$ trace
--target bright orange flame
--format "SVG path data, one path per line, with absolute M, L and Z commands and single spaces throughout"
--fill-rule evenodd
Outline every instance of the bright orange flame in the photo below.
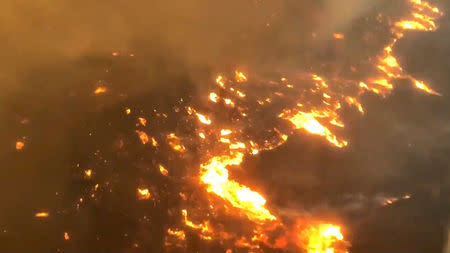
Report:
M 340 252 L 346 252 L 346 250 L 338 249 L 337 248 L 335 243 L 339 241 L 343 241 L 343 236 L 340 231 L 340 227 L 332 224 L 320 224 L 313 226 L 311 225 L 306 229 L 302 231 L 298 234 L 298 241 L 301 247 L 305 247 L 308 253 L 333 253 L 337 250 Z
M 237 82 L 243 82 L 247 81 L 247 77 L 244 75 L 245 74 L 241 72 L 236 70 L 235 73 L 235 78 Z
M 169 172 L 168 171 L 163 165 L 159 164 L 159 170 L 162 175 L 167 176 L 168 176 Z
M 91 178 L 92 174 L 92 169 L 89 169 L 84 171 L 85 176 L 87 179 Z
M 140 124 L 143 126 L 146 126 L 147 120 L 145 118 L 141 117 L 138 118 Z
M 69 234 L 66 232 L 64 232 L 64 240 L 66 240 L 66 241 L 70 239 Z
M 139 138 L 143 145 L 144 143 L 144 145 L 147 144 L 149 142 L 149 138 L 147 134 L 143 131 L 136 130 L 137 135 L 138 133 Z
M 185 235 L 184 231 L 175 229 L 170 229 L 170 227 L 167 231 L 168 234 L 172 236 L 176 237 L 181 240 L 185 240 Z
M 15 145 L 16 150 L 22 150 L 25 145 L 26 144 L 22 141 L 17 141 Z
M 95 96 L 96 95 L 104 93 L 107 91 L 106 87 L 102 86 L 99 86 L 101 87 L 97 87 L 94 91 Z
M 167 137 L 168 144 L 176 151 L 180 152 L 184 152 L 185 151 L 185 147 L 181 144 L 181 142 L 180 138 L 173 133 L 170 133 Z
M 296 129 L 303 129 L 312 134 L 323 136 L 331 143 L 338 147 L 342 147 L 347 146 L 348 142 L 344 140 L 340 140 L 326 127 L 319 122 L 316 118 L 321 118 L 328 115 L 316 111 L 312 111 L 308 113 L 300 111 L 292 115 L 285 115 L 285 113 L 281 113 L 280 117 L 290 121 L 294 125 Z
M 40 218 L 45 218 L 49 217 L 50 214 L 47 212 L 39 212 L 35 214 L 35 217 Z
M 201 165 L 202 168 L 201 181 L 208 185 L 208 191 L 213 192 L 230 203 L 235 207 L 241 209 L 251 220 L 258 221 L 275 220 L 276 218 L 264 207 L 266 200 L 258 193 L 249 189 L 248 187 L 242 185 L 235 181 L 228 179 L 228 171 L 226 167 L 241 164 L 243 159 L 243 153 L 238 152 L 230 156 L 216 156 L 212 158 L 206 163 Z
M 145 200 L 150 199 L 151 195 L 149 190 L 146 188 L 137 188 L 138 198 L 138 199 L 143 200 Z
M 196 114 L 197 116 L 199 121 L 204 124 L 209 125 L 211 124 L 211 120 L 204 115 L 197 113 Z

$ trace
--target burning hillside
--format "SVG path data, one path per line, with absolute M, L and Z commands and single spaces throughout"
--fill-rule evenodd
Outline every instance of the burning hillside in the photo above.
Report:
M 117 95 L 121 98 L 121 104 L 101 119 L 102 123 L 85 124 L 84 135 L 79 137 L 90 145 L 79 148 L 80 159 L 74 162 L 71 175 L 79 191 L 66 193 L 64 206 L 50 210 L 44 209 L 29 215 L 39 220 L 62 219 L 66 230 L 61 232 L 61 244 L 56 251 L 69 252 L 71 248 L 66 243 L 84 244 L 77 233 L 81 225 L 67 217 L 88 221 L 83 218 L 90 209 L 101 215 L 105 213 L 116 219 L 99 218 L 88 222 L 99 223 L 103 230 L 92 232 L 89 240 L 101 242 L 103 233 L 124 242 L 122 251 L 129 252 L 277 252 L 342 253 L 351 252 L 352 242 L 347 235 L 352 234 L 338 214 L 325 215 L 306 208 L 289 208 L 271 202 L 270 188 L 259 184 L 262 180 L 255 180 L 246 170 L 251 160 L 279 149 L 298 136 L 315 136 L 315 141 L 325 143 L 330 149 L 344 150 L 352 145 L 352 139 L 345 135 L 344 129 L 353 122 L 344 120 L 343 113 L 349 111 L 363 117 L 370 111 L 364 104 L 364 96 L 370 95 L 387 98 L 399 83 L 408 84 L 418 91 L 430 96 L 442 96 L 438 89 L 404 70 L 395 53 L 396 44 L 413 31 L 427 32 L 438 30 L 438 20 L 444 14 L 437 6 L 422 0 L 408 0 L 404 5 L 406 14 L 398 17 L 380 13 L 363 20 L 374 29 L 374 37 L 360 39 L 372 43 L 357 56 L 348 57 L 339 64 L 339 69 L 329 69 L 330 63 L 319 62 L 305 68 L 281 73 L 262 74 L 245 67 L 215 71 L 207 84 L 188 89 L 167 99 L 155 99 L 150 106 L 143 106 L 110 87 L 106 81 L 97 81 L 89 95 L 94 101 Z M 358 32 L 333 31 L 328 40 L 338 57 L 352 51 Z M 409 192 L 396 196 L 379 196 L 374 202 L 376 206 L 388 207 L 398 201 L 407 201 L 412 197 Z M 23 154 L 32 143 L 21 138 L 15 142 L 15 149 Z M 111 57 L 115 60 L 139 57 L 137 53 L 113 52 Z M 121 224 L 123 230 L 113 231 L 107 227 L 115 223 Z M 308 40 L 319 41 L 315 32 Z M 103 133 L 107 127 L 112 136 Z M 105 251 L 110 252 L 118 249 L 110 248 Z

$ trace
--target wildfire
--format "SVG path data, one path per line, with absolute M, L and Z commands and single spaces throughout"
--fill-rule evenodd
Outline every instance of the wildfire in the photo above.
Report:
M 234 168 L 241 166 L 246 155 L 256 155 L 263 151 L 274 149 L 285 143 L 298 130 L 312 135 L 319 136 L 335 147 L 342 148 L 348 145 L 348 141 L 335 134 L 334 130 L 345 127 L 340 117 L 341 108 L 348 106 L 361 114 L 365 113 L 362 96 L 366 91 L 385 96 L 393 90 L 398 79 L 409 80 L 416 89 L 431 94 L 440 95 L 426 84 L 405 73 L 399 62 L 393 53 L 394 46 L 406 30 L 419 30 L 430 31 L 436 29 L 435 19 L 443 14 L 440 10 L 428 3 L 418 0 L 410 0 L 412 11 L 410 16 L 393 23 L 391 38 L 370 61 L 374 74 L 362 79 L 344 80 L 337 78 L 328 78 L 322 74 L 305 73 L 298 78 L 289 76 L 252 86 L 255 78 L 248 80 L 245 74 L 237 70 L 228 77 L 219 74 L 215 79 L 214 89 L 205 91 L 202 101 L 210 101 L 211 110 L 203 110 L 193 105 L 177 108 L 177 112 L 183 112 L 183 119 L 188 118 L 185 122 L 197 122 L 191 136 L 177 129 L 172 133 L 163 133 L 156 135 L 163 148 L 166 144 L 181 157 L 189 157 L 196 161 L 194 169 L 199 168 L 199 174 L 194 176 L 208 194 L 209 208 L 206 214 L 199 211 L 202 216 L 194 222 L 183 205 L 181 209 L 182 223 L 178 225 L 183 229 L 167 228 L 166 245 L 182 245 L 177 242 L 186 240 L 186 233 L 196 232 L 202 240 L 212 240 L 220 237 L 235 240 L 229 245 L 225 245 L 228 252 L 233 252 L 232 247 L 246 248 L 250 250 L 260 250 L 262 245 L 273 248 L 281 248 L 295 244 L 301 249 L 309 253 L 341 253 L 346 252 L 347 245 L 341 232 L 341 227 L 333 224 L 312 222 L 296 227 L 292 237 L 292 224 L 283 224 L 283 217 L 276 216 L 277 210 L 269 210 L 262 194 L 229 176 Z M 225 233 L 221 223 L 211 219 L 215 214 L 217 203 L 230 214 L 248 219 L 253 226 L 246 235 Z M 155 138 L 147 135 L 144 131 L 135 130 L 142 144 L 151 143 L 156 151 L 160 145 Z M 148 200 L 153 196 L 148 188 L 137 188 L 136 192 L 138 200 Z M 275 224 L 288 234 L 273 240 L 269 238 L 267 231 L 274 231 Z M 157 160 L 157 168 L 162 176 L 168 176 L 170 172 Z M 400 198 L 383 198 L 383 206 L 397 202 Z M 147 126 L 147 119 L 138 117 L 136 127 Z M 346 43 L 344 34 L 334 33 L 334 38 Z M 190 199 L 187 194 L 179 192 L 183 204 Z M 86 178 L 92 177 L 92 170 L 84 171 Z M 35 215 L 37 217 L 48 217 L 48 213 L 43 212 Z M 176 178 L 171 166 L 171 177 L 166 178 L 167 181 Z M 192 143 L 199 143 L 198 150 L 192 147 Z M 98 87 L 94 94 L 106 92 L 106 87 L 97 93 Z M 158 114 L 158 117 L 168 118 L 167 114 Z M 224 111 L 226 116 L 213 114 Z M 130 114 L 132 109 L 126 108 L 125 113 Z M 15 148 L 19 151 L 24 146 L 23 141 L 20 147 Z M 194 219 L 199 217 L 195 211 Z M 305 82 L 304 86 L 297 84 Z M 161 161 L 166 165 L 171 163 Z M 410 195 L 401 198 L 408 199 Z

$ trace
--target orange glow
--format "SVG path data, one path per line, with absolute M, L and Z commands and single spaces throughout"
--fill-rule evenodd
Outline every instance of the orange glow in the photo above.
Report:
M 163 165 L 159 164 L 159 167 L 158 165 L 160 173 L 165 176 L 168 176 L 169 172 L 168 171 Z
M 209 99 L 215 103 L 217 103 L 217 102 L 219 98 L 217 94 L 213 92 L 212 91 L 209 95 Z
M 232 132 L 232 130 L 228 129 L 222 129 L 221 132 L 221 136 L 225 136 L 231 134 Z
M 131 112 L 131 109 L 130 108 L 126 108 L 125 111 L 125 112 L 128 116 Z
M 335 39 L 344 39 L 344 35 L 341 33 L 334 33 L 333 36 Z
M 90 177 L 91 179 L 92 174 L 92 170 L 90 169 L 84 171 L 85 178 L 89 179 Z
M 151 195 L 149 190 L 146 188 L 137 188 L 138 199 L 141 200 L 146 200 L 150 199 Z
M 441 95 L 441 94 L 431 89 L 423 82 L 416 80 L 414 80 L 415 87 L 416 87 L 421 90 L 425 91 L 427 93 L 437 95 Z
M 25 145 L 26 144 L 22 141 L 17 141 L 15 145 L 16 150 L 22 150 Z
M 243 153 L 238 152 L 230 156 L 217 156 L 212 158 L 206 163 L 201 165 L 202 169 L 201 178 L 202 182 L 208 185 L 207 192 L 213 192 L 227 201 L 237 208 L 243 211 L 249 219 L 257 221 L 273 220 L 277 219 L 264 207 L 266 200 L 258 193 L 251 190 L 247 187 L 242 185 L 235 181 L 228 179 L 228 171 L 226 167 L 240 165 L 243 159 Z
M 205 116 L 201 114 L 197 113 L 196 112 L 197 117 L 200 122 L 204 124 L 209 125 L 211 124 L 211 120 Z
M 243 82 L 247 81 L 247 77 L 245 76 L 243 72 L 240 72 L 236 70 L 235 73 L 235 78 L 237 82 Z
M 70 239 L 69 234 L 66 232 L 64 232 L 64 240 L 66 240 L 66 241 Z
M 170 229 L 170 227 L 167 231 L 168 234 L 177 238 L 181 240 L 185 240 L 185 236 L 186 238 L 184 231 L 175 229 Z
M 144 145 L 148 143 L 149 142 L 149 138 L 147 134 L 143 131 L 136 130 L 136 134 L 137 133 L 142 144 L 144 144 Z
M 294 125 L 296 129 L 303 129 L 312 134 L 323 136 L 331 143 L 338 147 L 342 147 L 347 146 L 348 142 L 344 140 L 340 140 L 326 127 L 319 122 L 317 119 L 329 116 L 325 113 L 321 113 L 316 111 L 312 111 L 307 113 L 300 111 L 294 114 L 287 115 L 288 111 L 285 113 L 283 113 L 279 116 L 289 121 Z
M 297 237 L 297 241 L 299 246 L 306 249 L 307 253 L 342 253 L 347 252 L 346 245 L 338 245 L 337 242 L 343 242 L 344 238 L 340 231 L 340 227 L 332 224 L 319 224 L 315 225 L 307 225 L 307 228 L 302 230 L 298 232 Z
M 141 117 L 138 118 L 140 124 L 143 126 L 147 126 L 146 125 L 147 122 L 145 118 Z
M 216 78 L 216 82 L 220 87 L 224 87 L 225 86 L 223 77 L 220 75 Z
M 49 217 L 50 214 L 47 212 L 39 212 L 35 214 L 35 217 L 40 218 L 45 218 Z
M 106 87 L 102 86 L 101 87 L 97 87 L 94 91 L 95 96 L 96 95 L 104 93 L 107 91 Z
M 180 138 L 173 133 L 171 133 L 167 136 L 167 140 L 170 147 L 171 146 L 173 150 L 180 152 L 184 152 L 185 151 L 185 147 L 181 144 L 181 142 Z

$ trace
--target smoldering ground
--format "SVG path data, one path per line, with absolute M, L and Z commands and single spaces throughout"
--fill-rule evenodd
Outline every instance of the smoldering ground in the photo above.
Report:
M 70 222 L 79 224 L 69 247 L 72 252 L 81 249 L 107 252 L 128 248 L 123 237 L 125 230 L 137 232 L 132 215 L 125 217 L 120 211 L 112 212 L 110 208 L 95 208 L 84 215 L 46 221 L 37 221 L 31 216 L 40 209 L 64 210 L 66 200 L 83 188 L 73 179 L 71 171 L 76 164 L 89 159 L 88 154 L 103 144 L 86 140 L 91 129 L 102 129 L 105 140 L 126 129 L 119 118 L 112 117 L 127 103 L 145 108 L 166 103 L 188 92 L 201 89 L 217 71 L 239 67 L 254 71 L 292 72 L 323 60 L 341 61 L 319 52 L 329 50 L 327 37 L 334 32 L 348 30 L 354 21 L 385 6 L 386 2 L 350 1 L 346 3 L 339 1 L 225 1 L 172 2 L 164 1 L 143 2 L 77 1 L 14 1 L 2 4 L 0 32 L 2 38 L 1 47 L 0 81 L 3 87 L 1 107 L 2 171 L 0 218 L 2 251 L 27 252 L 50 251 L 65 247 L 61 241 L 61 234 Z M 414 252 L 439 252 L 443 249 L 449 206 L 447 198 L 449 191 L 448 159 L 450 132 L 448 75 L 450 23 L 447 16 L 439 21 L 441 28 L 437 32 L 408 34 L 395 50 L 407 71 L 430 84 L 444 96 L 440 97 L 419 94 L 403 82 L 386 100 L 369 94 L 364 100 L 368 113 L 362 117 L 352 112 L 345 113 L 347 126 L 343 134 L 350 140 L 350 147 L 344 151 L 333 149 L 320 139 L 302 134 L 290 140 L 286 146 L 247 162 L 248 174 L 256 179 L 251 182 L 267 195 L 269 203 L 282 209 L 300 209 L 306 212 L 332 211 L 339 213 L 348 230 L 353 252 L 409 251 Z M 397 195 L 409 192 L 414 197 L 388 207 L 371 206 L 356 196 L 370 199 L 380 193 Z M 99 99 L 91 95 L 93 88 L 102 79 L 114 95 Z M 25 149 L 19 154 L 13 149 L 17 138 L 25 138 Z M 146 237 L 155 238 L 161 231 L 140 230 Z M 311 32 L 317 32 L 321 43 L 310 42 Z M 153 242 L 150 238 L 143 250 L 152 250 Z M 113 206 L 121 206 L 123 199 L 118 195 Z M 107 234 L 106 239 L 97 240 L 97 233 Z M 120 52 L 120 60 L 110 55 L 113 51 Z M 122 179 L 126 185 L 135 179 L 131 177 Z M 114 129 L 104 127 L 113 122 Z M 443 12 L 450 11 L 446 5 Z

